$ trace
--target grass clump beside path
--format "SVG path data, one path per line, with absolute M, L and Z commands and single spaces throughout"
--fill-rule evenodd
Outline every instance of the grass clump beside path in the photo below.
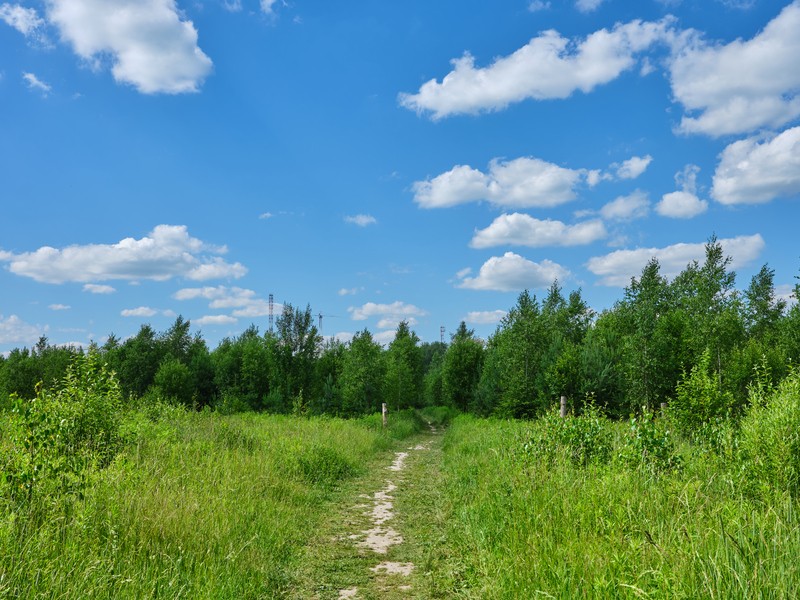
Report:
M 109 463 L 85 466 L 80 487 L 39 486 L 21 500 L 0 485 L 0 598 L 269 598 L 289 595 L 304 547 L 330 507 L 329 502 L 342 482 L 364 474 L 372 462 L 387 455 L 395 441 L 422 427 L 415 417 L 397 414 L 389 431 L 381 431 L 380 416 L 356 420 L 253 415 L 222 416 L 209 412 L 192 413 L 163 404 L 125 413 L 119 426 L 120 450 Z M 11 456 L 26 456 L 24 448 L 3 447 L 7 467 Z M 5 430 L 16 426 L 13 415 L 6 413 Z
M 443 495 L 449 508 L 446 523 L 446 543 L 440 546 L 439 573 L 431 596 L 487 598 L 573 598 L 577 597 L 684 598 L 794 598 L 800 586 L 800 524 L 795 501 L 788 492 L 758 497 L 743 494 L 736 464 L 725 464 L 729 458 L 674 444 L 665 428 L 650 421 L 625 423 L 587 423 L 560 424 L 548 417 L 535 422 L 511 422 L 460 416 L 453 422 L 444 439 Z M 648 448 L 663 456 L 651 459 Z

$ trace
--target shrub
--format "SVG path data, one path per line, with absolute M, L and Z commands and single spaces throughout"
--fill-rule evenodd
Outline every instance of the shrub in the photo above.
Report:
M 683 430 L 691 435 L 695 434 L 702 426 L 716 420 L 725 418 L 729 415 L 734 403 L 732 393 L 723 391 L 719 380 L 711 368 L 711 357 L 710 350 L 706 349 L 688 375 L 684 373 L 682 380 L 677 384 L 676 397 L 670 407 L 670 412 L 675 421 Z
M 552 410 L 537 421 L 529 439 L 524 447 L 528 453 L 551 460 L 560 454 L 566 454 L 573 464 L 585 466 L 591 462 L 602 462 L 609 458 L 611 451 L 611 434 L 606 419 L 595 405 L 588 404 L 582 415 L 561 418 L 558 412 Z
M 662 420 L 656 420 L 652 412 L 643 407 L 642 415 L 630 417 L 626 434 L 623 439 L 623 444 L 618 455 L 619 459 L 626 463 L 655 473 L 681 467 L 681 459 L 677 453 L 674 435 L 666 421 Z
M 744 488 L 752 493 L 765 496 L 770 491 L 789 492 L 795 496 L 800 495 L 800 372 L 794 371 L 780 383 L 777 389 L 770 392 L 760 388 L 752 388 L 750 395 L 751 404 L 742 421 L 739 441 L 741 454 L 741 471 Z
M 76 355 L 69 367 L 62 383 L 56 390 L 47 390 L 37 384 L 36 397 L 30 401 L 13 395 L 13 422 L 10 427 L 10 444 L 4 448 L 1 467 L 12 496 L 17 499 L 28 499 L 39 488 L 56 491 L 76 488 L 84 483 L 86 472 L 92 466 L 105 466 L 115 456 L 121 445 L 120 427 L 122 396 L 116 377 L 107 367 L 98 353 L 92 351 L 87 355 Z

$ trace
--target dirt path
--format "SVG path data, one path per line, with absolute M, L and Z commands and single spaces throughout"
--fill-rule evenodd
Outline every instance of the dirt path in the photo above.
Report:
M 427 593 L 431 552 L 442 526 L 442 508 L 437 485 L 441 460 L 441 435 L 435 431 L 408 439 L 390 460 L 371 466 L 369 473 L 348 489 L 344 489 L 336 508 L 309 549 L 302 590 L 294 590 L 300 597 L 327 599 L 371 599 L 428 598 Z

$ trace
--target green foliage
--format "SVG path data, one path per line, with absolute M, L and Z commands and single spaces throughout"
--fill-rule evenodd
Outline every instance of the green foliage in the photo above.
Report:
M 707 348 L 701 355 L 698 362 L 692 369 L 690 374 L 685 374 L 677 387 L 675 400 L 670 404 L 670 413 L 676 422 L 685 432 L 690 433 L 707 423 L 729 416 L 733 406 L 733 397 L 730 393 L 723 390 L 718 374 L 712 369 L 710 352 Z
M 342 399 L 341 413 L 346 416 L 357 416 L 380 410 L 383 397 L 383 384 L 385 368 L 380 345 L 373 341 L 371 334 L 366 329 L 354 335 L 344 359 L 340 384 Z
M 658 473 L 679 468 L 682 462 L 677 450 L 675 436 L 668 423 L 662 419 L 656 419 L 653 413 L 645 407 L 639 416 L 632 416 L 629 421 L 626 434 L 623 439 L 623 444 L 619 451 L 618 456 L 622 462 L 654 473 Z
M 80 488 L 84 484 L 90 468 L 106 466 L 120 449 L 121 390 L 115 376 L 108 370 L 99 353 L 91 352 L 87 355 L 76 355 L 68 369 L 61 385 L 55 391 L 37 385 L 37 396 L 31 400 L 13 396 L 12 423 L 10 427 L 10 444 L 4 446 L 0 467 L 5 476 L 9 494 L 16 500 L 29 500 L 35 493 L 45 494 Z
M 384 399 L 394 411 L 411 407 L 421 407 L 423 398 L 422 350 L 419 346 L 419 338 L 409 327 L 407 321 L 401 321 L 397 328 L 394 340 L 390 343 L 386 356 L 386 367 L 384 383 Z
M 441 401 L 446 404 L 461 411 L 467 411 L 475 405 L 475 396 L 479 382 L 483 363 L 484 353 L 483 344 L 475 338 L 473 330 L 468 330 L 463 320 L 453 337 L 445 355 L 441 368 Z
M 582 415 L 562 418 L 557 411 L 550 411 L 538 419 L 531 431 L 529 439 L 523 444 L 523 450 L 532 456 L 550 463 L 564 456 L 575 465 L 585 466 L 591 463 L 603 464 L 611 458 L 612 436 L 608 423 L 599 410 L 590 402 L 586 409 Z
M 796 498 L 800 496 L 800 372 L 795 370 L 772 391 L 765 386 L 753 386 L 751 394 L 751 404 L 741 423 L 740 439 L 742 484 L 753 494 L 768 498 L 774 493 L 788 492 Z
M 191 374 L 189 369 L 186 365 L 176 358 L 166 358 L 161 364 L 155 375 L 153 384 L 157 392 L 165 398 L 172 399 L 185 405 L 190 405 L 192 400 Z

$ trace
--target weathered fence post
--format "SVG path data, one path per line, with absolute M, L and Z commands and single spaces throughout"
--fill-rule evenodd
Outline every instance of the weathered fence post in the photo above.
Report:
M 666 402 L 662 402 L 660 403 L 661 417 L 666 416 L 667 403 Z
M 382 424 L 383 428 L 387 428 L 387 405 L 386 403 L 382 403 Z
M 567 414 L 567 397 L 562 395 L 560 398 L 560 416 L 561 418 L 565 418 Z

